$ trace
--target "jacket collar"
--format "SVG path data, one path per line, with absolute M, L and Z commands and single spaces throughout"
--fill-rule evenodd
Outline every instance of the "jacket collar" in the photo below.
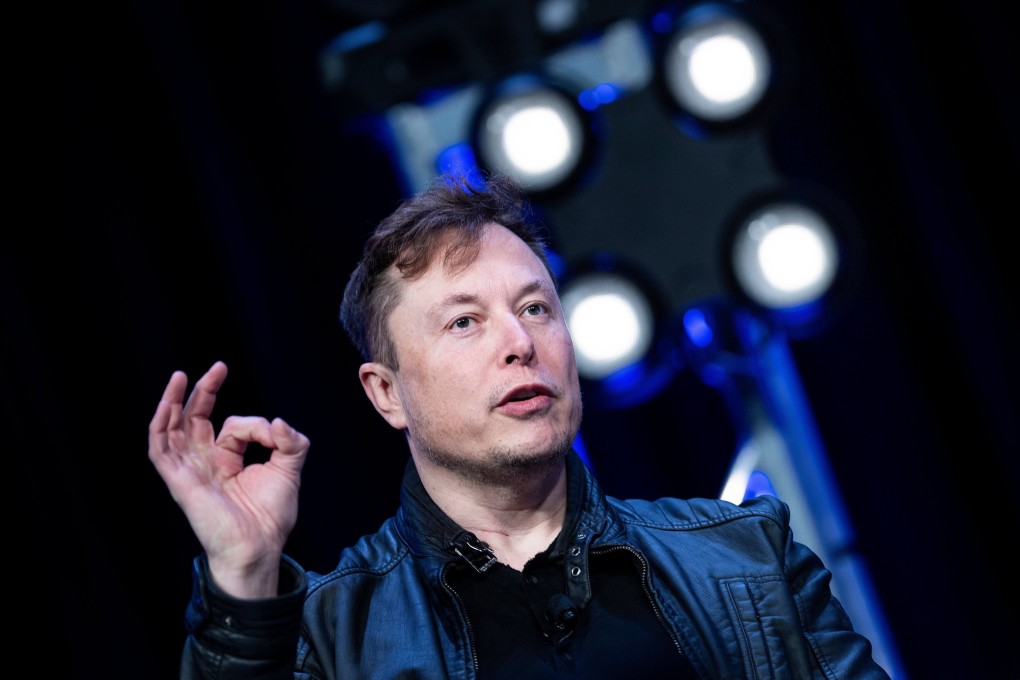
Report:
M 401 504 L 396 516 L 397 530 L 415 556 L 438 558 L 444 562 L 464 559 L 481 572 L 488 568 L 489 557 L 485 553 L 487 546 L 448 517 L 433 501 L 423 486 L 413 462 L 410 458 L 406 464 L 401 490 Z M 594 537 L 605 532 L 613 516 L 605 497 L 591 472 L 575 451 L 571 450 L 566 455 L 568 494 L 564 526 L 554 544 L 553 553 L 563 553 L 578 545 L 587 546 Z

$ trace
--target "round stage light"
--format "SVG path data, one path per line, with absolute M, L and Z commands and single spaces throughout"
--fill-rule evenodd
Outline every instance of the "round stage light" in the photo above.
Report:
M 561 297 L 568 326 L 573 339 L 578 370 L 583 377 L 595 380 L 601 379 L 643 358 L 652 344 L 655 322 L 651 306 L 640 288 L 622 276 L 607 272 L 584 274 L 566 285 Z
M 746 219 L 735 235 L 731 252 L 734 278 L 750 299 L 766 308 L 782 310 L 811 304 L 823 298 L 835 282 L 840 263 L 839 247 L 833 228 L 825 217 L 805 205 L 790 202 L 771 204 L 760 208 Z
M 581 162 L 587 137 L 584 120 L 576 102 L 560 89 L 540 84 L 512 87 L 487 103 L 478 114 L 475 132 L 475 144 L 479 162 L 485 169 L 503 172 L 514 177 L 528 190 L 534 192 L 550 191 L 564 183 L 575 173 Z
M 772 62 L 766 42 L 753 24 L 731 10 L 706 4 L 686 14 L 671 35 L 664 51 L 662 65 L 664 81 L 670 94 L 680 108 L 696 118 L 711 123 L 729 122 L 743 117 L 757 107 L 766 94 L 772 70 Z

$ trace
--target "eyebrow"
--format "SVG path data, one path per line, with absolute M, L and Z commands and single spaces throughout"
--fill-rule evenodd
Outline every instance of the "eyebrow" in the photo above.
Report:
M 479 302 L 479 297 L 473 294 L 461 292 L 457 292 L 449 295 L 437 303 L 431 306 L 429 310 L 429 316 L 436 316 L 441 315 L 448 309 L 460 305 L 475 304 Z M 543 279 L 536 278 L 521 288 L 518 294 L 519 298 L 538 292 L 542 292 L 550 296 L 556 296 L 555 288 Z

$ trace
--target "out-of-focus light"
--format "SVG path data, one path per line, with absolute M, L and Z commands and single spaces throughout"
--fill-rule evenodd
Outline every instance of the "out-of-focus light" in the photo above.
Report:
M 594 110 L 600 106 L 616 101 L 621 96 L 621 89 L 614 84 L 604 82 L 599 84 L 592 88 L 580 92 L 578 96 L 578 102 L 583 109 L 590 111 Z
M 739 100 L 755 87 L 758 80 L 758 69 L 753 55 L 745 42 L 731 35 L 717 35 L 705 39 L 694 45 L 691 49 L 688 66 L 692 82 L 697 91 L 713 102 L 725 104 Z
M 709 6 L 703 6 L 682 19 L 667 44 L 662 65 L 665 82 L 677 105 L 698 119 L 711 122 L 726 122 L 742 117 L 757 106 L 766 93 L 772 69 L 770 54 L 765 42 L 753 25 L 736 14 Z
M 450 146 L 440 152 L 436 160 L 436 172 L 442 174 L 448 174 L 467 177 L 471 185 L 481 185 L 483 180 L 479 172 L 473 151 L 467 143 L 459 143 Z
M 639 334 L 638 317 L 633 307 L 626 299 L 615 293 L 590 295 L 578 303 L 570 315 L 570 323 L 578 335 L 579 351 L 596 361 L 603 361 L 614 358 L 634 346 Z M 608 323 L 606 319 L 613 319 L 614 323 Z
M 654 332 L 654 319 L 650 304 L 637 286 L 625 278 L 616 274 L 599 272 L 584 275 L 567 284 L 562 296 L 564 311 L 574 344 L 578 370 L 582 376 L 595 380 L 603 378 L 641 359 L 651 346 Z
M 825 218 L 807 206 L 794 203 L 780 203 L 763 207 L 749 217 L 737 231 L 732 246 L 732 261 L 734 277 L 743 290 L 753 301 L 767 308 L 778 309 L 792 308 L 812 303 L 823 297 L 834 283 L 840 265 L 838 244 L 832 227 Z
M 576 24 L 583 10 L 583 3 L 579 0 L 539 0 L 534 7 L 537 24 L 543 32 L 550 34 L 556 34 L 567 30 Z
M 570 133 L 559 112 L 549 106 L 531 106 L 526 108 L 521 108 L 510 114 L 502 124 L 502 152 L 514 167 L 526 175 L 534 176 L 546 173 L 562 165 L 571 152 L 571 142 Z
M 578 106 L 562 92 L 553 88 L 537 85 L 523 90 L 509 92 L 487 104 L 479 115 L 476 131 L 476 141 L 478 160 L 483 167 L 512 175 L 528 189 L 536 192 L 552 189 L 570 177 L 581 161 L 585 137 L 585 130 Z
M 826 276 L 831 275 L 830 255 L 822 238 L 817 231 L 800 224 L 782 224 L 764 234 L 758 248 L 758 260 L 764 277 L 774 288 L 784 291 L 799 291 L 814 285 Z
M 686 335 L 695 346 L 703 348 L 709 346 L 712 342 L 714 338 L 714 334 L 708 321 L 703 311 L 697 308 L 692 308 L 683 313 L 682 322 Z

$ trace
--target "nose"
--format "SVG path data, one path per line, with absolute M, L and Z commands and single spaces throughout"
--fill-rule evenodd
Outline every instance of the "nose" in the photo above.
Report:
M 523 364 L 527 364 L 531 362 L 535 352 L 534 340 L 532 334 L 516 316 L 512 316 L 507 320 L 505 332 L 505 364 L 510 365 L 516 362 Z

